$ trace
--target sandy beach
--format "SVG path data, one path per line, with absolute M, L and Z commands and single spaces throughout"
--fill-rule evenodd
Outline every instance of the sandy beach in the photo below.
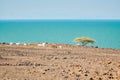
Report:
M 20 45 L 19 46 L 15 45 L 4 45 L 0 44 L 0 80 L 120 80 L 120 50 L 115 49 L 95 48 L 89 47 L 77 46 L 61 44 L 47 44 L 46 47 L 40 47 L 33 45 L 26 46 Z M 62 46 L 63 47 L 58 47 L 58 46 Z

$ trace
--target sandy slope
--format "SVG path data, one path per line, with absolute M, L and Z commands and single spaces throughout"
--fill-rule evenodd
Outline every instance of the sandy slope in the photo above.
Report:
M 120 50 L 110 49 L 100 49 L 96 48 L 80 47 L 76 46 L 64 45 L 62 43 L 62 49 L 55 47 L 59 45 L 48 45 L 47 47 L 27 46 L 18 46 L 0 45 L 0 56 L 1 54 L 0 61 L 0 80 L 120 80 Z

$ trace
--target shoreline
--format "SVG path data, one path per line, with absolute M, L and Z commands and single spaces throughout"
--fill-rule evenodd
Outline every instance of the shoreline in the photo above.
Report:
M 71 47 L 74 48 L 72 47 L 77 48 L 90 48 L 103 49 L 107 49 L 120 50 L 119 48 L 107 48 L 95 46 L 84 46 L 75 44 L 71 44 L 57 43 L 45 43 L 45 46 L 40 46 L 38 45 L 43 43 L 35 43 L 27 44 L 27 42 L 25 46 L 23 42 L 23 44 L 18 44 L 18 45 L 14 43 L 15 44 L 11 44 L 7 43 L 5 44 L 0 44 L 0 46 L 4 46 L 13 47 L 21 47 L 28 48 L 26 47 L 31 48 L 29 47 L 34 48 L 43 48 L 41 47 L 46 48 L 60 48 L 59 46 L 61 46 L 61 48 L 66 48 L 70 47 L 69 48 Z

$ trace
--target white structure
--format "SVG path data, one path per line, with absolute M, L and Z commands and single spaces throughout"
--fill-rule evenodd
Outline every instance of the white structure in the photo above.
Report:
M 22 44 L 25 46 L 28 44 L 24 43 Z
M 13 45 L 12 41 L 11 43 L 10 41 L 9 45 Z
M 79 43 L 75 44 L 79 46 L 80 44 Z
M 61 49 L 62 47 L 63 46 L 59 46 L 57 47 Z
M 20 45 L 20 43 L 16 43 L 16 45 Z
M 45 47 L 46 43 L 42 43 L 43 47 Z
M 46 43 L 41 43 L 37 45 L 40 47 L 45 47 Z

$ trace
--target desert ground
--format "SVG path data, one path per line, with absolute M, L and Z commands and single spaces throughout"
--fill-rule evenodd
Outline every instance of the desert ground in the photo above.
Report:
M 48 44 L 44 47 L 39 47 L 36 45 L 25 45 L 27 46 L 19 45 L 10 45 L 0 44 L 0 80 L 120 80 L 120 50 L 114 49 L 97 48 L 91 47 L 79 46 L 63 44 Z M 60 47 L 57 46 L 62 46 Z

